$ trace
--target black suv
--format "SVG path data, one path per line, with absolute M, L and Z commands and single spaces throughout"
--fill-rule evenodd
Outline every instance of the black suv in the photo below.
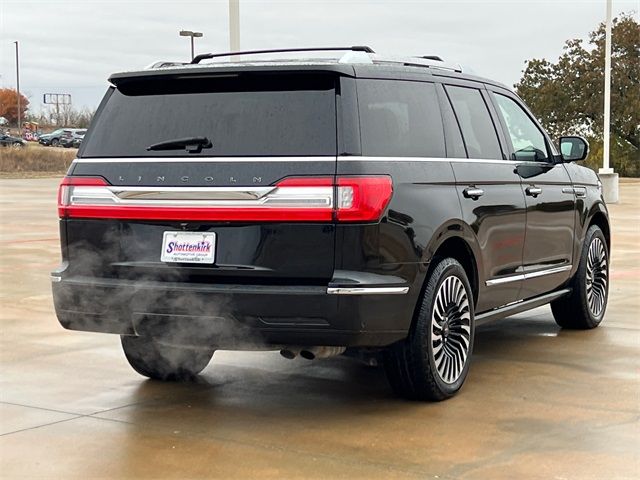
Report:
M 317 358 L 345 353 L 382 360 L 394 391 L 407 398 L 441 400 L 456 394 L 468 372 L 476 325 L 550 303 L 556 322 L 564 328 L 595 328 L 603 318 L 607 302 L 610 235 L 608 215 L 596 173 L 573 162 L 587 157 L 588 145 L 579 137 L 561 137 L 559 151 L 519 98 L 501 84 L 466 74 L 434 57 L 384 58 L 365 47 L 350 47 L 341 58 L 197 64 L 216 55 L 203 54 L 188 65 L 177 64 L 110 76 L 110 87 L 58 193 L 63 263 L 52 275 L 56 313 L 62 325 L 70 329 L 120 334 L 126 357 L 137 372 L 155 379 L 181 379 L 200 373 L 217 349 L 279 349 L 285 357 Z

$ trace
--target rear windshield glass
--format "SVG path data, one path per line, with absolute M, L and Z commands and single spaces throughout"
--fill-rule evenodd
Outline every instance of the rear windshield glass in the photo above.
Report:
M 301 74 L 273 75 L 240 74 L 221 77 L 169 78 L 128 82 L 110 91 L 83 144 L 80 157 L 215 156 L 319 156 L 336 154 L 335 76 L 322 74 L 309 75 Z M 147 151 L 149 145 L 189 137 L 206 137 L 213 145 L 197 153 L 189 153 L 184 147 L 171 150 Z

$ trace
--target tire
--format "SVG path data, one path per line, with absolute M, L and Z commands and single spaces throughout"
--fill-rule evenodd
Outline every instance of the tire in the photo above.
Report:
M 12 146 L 14 148 L 19 149 L 24 147 L 24 145 L 22 143 L 18 142 L 14 142 Z
M 411 400 L 421 400 L 440 401 L 451 397 L 457 393 L 462 386 L 468 373 L 473 346 L 474 334 L 474 318 L 472 290 L 463 267 L 453 257 L 436 260 L 429 276 L 414 321 L 413 329 L 408 338 L 391 346 L 385 351 L 384 362 L 387 377 L 392 388 L 398 395 Z M 443 324 L 442 317 L 447 327 L 443 330 Z
M 59 145 L 59 140 L 57 139 L 52 139 L 50 145 L 53 147 L 58 147 Z
M 194 377 L 206 367 L 213 356 L 214 349 L 202 349 L 183 347 L 176 347 L 160 344 L 147 337 L 128 336 L 122 335 L 121 342 L 125 355 L 129 363 L 136 372 L 152 379 L 168 381 L 176 381 L 187 380 Z
M 607 305 L 609 284 L 609 254 L 606 240 L 602 231 L 598 226 L 592 225 L 587 232 L 582 248 L 578 270 L 568 285 L 572 290 L 571 294 L 552 302 L 551 307 L 555 321 L 560 327 L 570 329 L 591 329 L 597 327 L 604 317 Z

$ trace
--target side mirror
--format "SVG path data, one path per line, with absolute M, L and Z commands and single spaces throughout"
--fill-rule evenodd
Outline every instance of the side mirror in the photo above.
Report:
M 583 160 L 588 156 L 589 150 L 589 144 L 583 137 L 577 136 L 564 136 L 560 138 L 559 143 L 561 155 L 564 162 L 579 161 Z

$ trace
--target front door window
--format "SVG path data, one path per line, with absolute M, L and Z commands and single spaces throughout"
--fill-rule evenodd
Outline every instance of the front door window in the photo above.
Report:
M 503 120 L 507 127 L 513 148 L 512 160 L 521 161 L 549 161 L 549 155 L 545 138 L 543 134 L 532 120 L 520 106 L 515 101 L 508 97 L 503 95 L 494 93 L 493 95 Z

